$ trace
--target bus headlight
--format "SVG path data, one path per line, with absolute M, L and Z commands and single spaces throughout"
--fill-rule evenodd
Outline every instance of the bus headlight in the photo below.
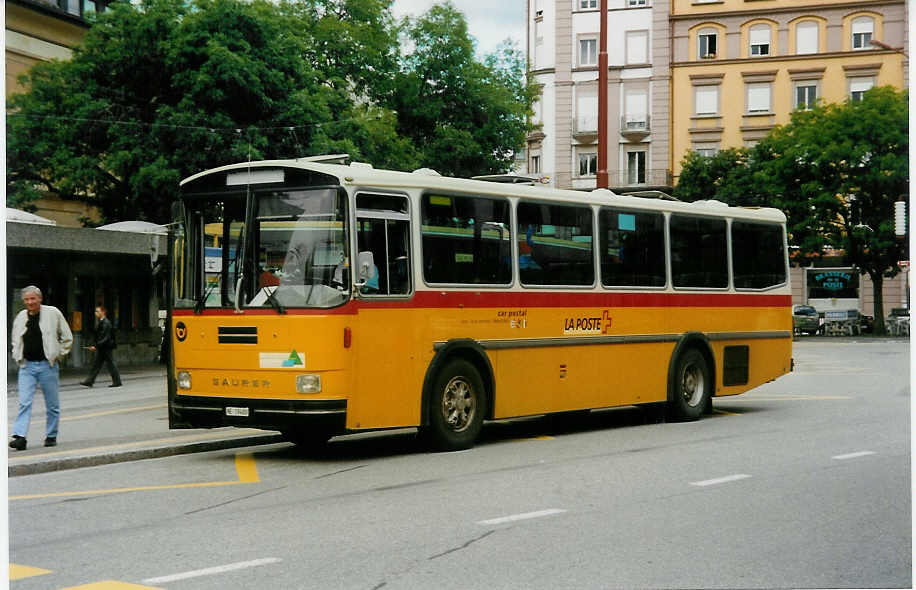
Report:
M 314 374 L 310 374 L 306 375 L 298 375 L 296 379 L 296 390 L 300 393 L 317 393 L 321 392 L 321 379 L 320 375 Z
M 179 371 L 177 374 L 177 385 L 179 389 L 191 389 L 191 374 L 187 371 Z

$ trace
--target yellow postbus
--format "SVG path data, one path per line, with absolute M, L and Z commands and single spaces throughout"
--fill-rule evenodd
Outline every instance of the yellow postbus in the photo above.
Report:
M 182 181 L 171 237 L 169 412 L 170 428 L 237 426 L 279 431 L 299 445 L 350 432 L 416 426 L 435 449 L 461 449 L 473 445 L 484 421 L 637 404 L 664 404 L 671 420 L 694 420 L 712 409 L 712 398 L 739 394 L 791 371 L 792 317 L 784 214 L 776 210 L 733 207 L 714 201 L 687 203 L 618 195 L 606 190 L 586 192 L 442 177 L 429 170 L 408 173 L 303 159 L 244 163 L 205 171 Z

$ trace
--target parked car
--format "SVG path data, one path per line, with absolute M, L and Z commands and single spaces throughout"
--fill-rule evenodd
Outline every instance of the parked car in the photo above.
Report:
M 801 333 L 814 334 L 820 330 L 820 317 L 817 311 L 814 307 L 806 305 L 795 305 L 793 308 L 793 329 L 796 334 L 803 334 Z

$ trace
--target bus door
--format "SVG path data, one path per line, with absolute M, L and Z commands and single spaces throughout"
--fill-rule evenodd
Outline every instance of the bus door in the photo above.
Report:
M 360 300 L 358 318 L 353 335 L 353 345 L 357 352 L 354 396 L 348 411 L 348 428 L 367 428 L 418 424 L 421 386 L 416 384 L 415 339 L 417 322 L 421 319 L 409 305 L 391 305 L 395 301 L 406 302 L 413 294 L 409 203 L 406 196 L 359 192 L 356 196 L 356 260 L 352 266 L 354 290 Z

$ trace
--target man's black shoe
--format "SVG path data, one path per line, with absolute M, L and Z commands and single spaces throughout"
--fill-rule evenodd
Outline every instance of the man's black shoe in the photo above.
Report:
M 80 384 L 87 387 L 93 387 L 93 383 L 88 381 L 81 381 Z
M 123 385 L 120 383 L 113 383 L 108 387 L 120 387 Z
M 27 445 L 26 438 L 16 435 L 14 435 L 8 446 L 16 450 L 25 450 Z
M 57 445 L 56 437 L 47 437 L 44 442 L 44 446 L 47 447 L 52 447 Z

